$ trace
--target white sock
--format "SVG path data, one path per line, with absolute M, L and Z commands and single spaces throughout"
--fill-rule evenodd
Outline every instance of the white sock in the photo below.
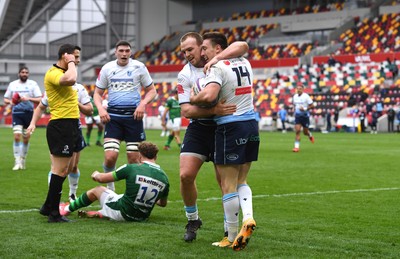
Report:
M 242 211 L 243 219 L 242 218 L 243 223 L 246 219 L 253 218 L 253 214 L 252 195 L 252 191 L 248 184 L 242 184 L 238 186 L 238 190 L 240 206 Z
M 73 193 L 76 197 L 76 192 L 78 188 L 78 184 L 80 175 L 80 171 L 78 169 L 77 173 L 70 172 L 68 175 L 69 185 L 69 195 L 70 197 Z
M 115 166 L 111 168 L 109 168 L 104 165 L 103 164 L 103 169 L 105 173 L 114 171 L 115 170 Z M 115 191 L 115 186 L 114 182 L 109 182 L 111 183 L 107 183 L 107 188 L 113 191 Z
M 238 233 L 239 221 L 238 217 L 239 211 L 239 196 L 237 192 L 233 193 L 231 193 L 223 195 L 223 202 L 224 212 L 226 220 L 226 224 L 228 231 L 228 241 L 233 242 L 236 237 Z
M 299 141 L 295 141 L 294 147 L 297 148 L 299 148 L 300 144 L 300 142 Z
M 199 216 L 198 215 L 198 211 L 197 204 L 193 206 L 184 206 L 185 211 L 187 219 L 190 220 L 198 220 Z
M 27 144 L 23 144 L 25 143 L 21 142 L 21 152 L 20 150 L 21 157 L 22 157 L 26 158 L 29 148 L 29 143 Z
M 15 160 L 18 161 L 20 158 L 21 151 L 20 142 L 16 143 L 14 140 L 13 145 L 13 151 Z

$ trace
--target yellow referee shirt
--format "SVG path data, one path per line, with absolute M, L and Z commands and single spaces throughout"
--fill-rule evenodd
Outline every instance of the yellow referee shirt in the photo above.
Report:
M 62 86 L 58 83 L 65 72 L 65 70 L 55 65 L 53 65 L 46 73 L 44 79 L 44 84 L 47 95 L 48 101 L 48 105 L 50 112 L 51 116 L 50 120 L 63 119 L 79 119 L 80 117 L 79 109 L 78 104 L 78 97 L 76 92 L 72 86 Z

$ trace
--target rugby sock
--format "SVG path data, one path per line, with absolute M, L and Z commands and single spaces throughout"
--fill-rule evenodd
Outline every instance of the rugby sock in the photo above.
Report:
M 172 141 L 174 137 L 173 135 L 169 135 L 166 143 L 165 146 L 170 146 L 170 144 Z
M 86 133 L 86 143 L 89 144 L 90 142 L 90 134 L 88 133 Z
M 68 175 L 69 185 L 69 196 L 71 196 L 71 194 L 75 194 L 76 197 L 76 192 L 78 188 L 78 185 L 80 174 L 79 168 L 78 171 L 76 173 L 72 172 L 71 171 Z
M 193 206 L 184 206 L 184 207 L 186 213 L 186 217 L 189 219 L 187 220 L 198 220 L 199 216 L 198 218 L 198 211 L 197 204 Z
M 15 160 L 21 159 L 20 158 L 21 150 L 20 146 L 20 142 L 15 142 L 14 140 L 13 145 L 13 151 Z
M 295 141 L 294 147 L 297 148 L 299 148 L 300 144 L 300 141 Z
M 308 136 L 310 139 L 312 136 L 312 135 L 311 131 L 309 131 Z
M 30 143 L 26 144 L 22 142 L 21 143 L 21 148 L 20 153 L 21 151 L 20 156 L 26 158 L 29 148 L 29 144 Z
M 62 193 L 62 187 L 63 183 L 66 178 L 67 177 L 62 177 L 55 174 L 52 174 L 51 176 L 47 199 L 49 202 L 51 213 L 54 216 L 59 215 L 59 205 Z
M 253 214 L 252 197 L 252 191 L 248 184 L 242 184 L 237 187 L 239 196 L 240 207 L 242 211 L 243 217 L 242 221 L 244 222 L 246 220 L 250 218 L 253 218 Z
M 239 197 L 238 192 L 233 192 L 235 193 L 231 193 L 223 195 L 223 203 L 224 211 L 228 233 L 228 241 L 233 242 L 236 237 L 238 233 L 239 221 L 238 222 L 239 206 L 240 208 L 239 201 Z
M 115 166 L 111 168 L 106 167 L 103 163 L 103 171 L 106 173 L 111 172 L 115 170 Z M 107 183 L 107 188 L 113 191 L 115 191 L 115 186 L 114 182 L 109 182 L 111 183 Z
M 102 131 L 98 131 L 97 137 L 97 141 L 100 141 L 102 137 Z
M 93 203 L 89 198 L 86 192 L 85 192 L 78 198 L 74 201 L 72 201 L 69 205 L 65 207 L 65 210 L 71 212 L 75 211 L 80 208 L 89 206 L 89 205 Z

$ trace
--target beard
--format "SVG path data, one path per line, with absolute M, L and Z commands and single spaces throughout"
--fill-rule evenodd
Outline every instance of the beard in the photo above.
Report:
M 26 76 L 20 76 L 20 81 L 25 82 L 27 81 L 28 77 Z

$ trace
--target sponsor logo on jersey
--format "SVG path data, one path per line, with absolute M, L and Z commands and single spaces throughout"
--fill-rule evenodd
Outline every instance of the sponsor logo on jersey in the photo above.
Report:
M 112 79 L 110 85 L 109 89 L 116 92 L 121 91 L 132 91 L 132 90 L 134 87 L 134 85 L 132 81 L 122 81 L 118 80 L 114 81 Z
M 178 94 L 183 94 L 184 92 L 183 86 L 180 84 L 179 83 L 176 87 L 176 88 L 178 92 Z
M 235 95 L 237 95 L 250 94 L 252 91 L 252 87 L 250 86 L 247 86 L 245 87 L 236 88 L 235 91 Z
M 227 60 L 224 60 L 223 62 L 224 64 L 229 66 L 230 64 L 231 63 Z

